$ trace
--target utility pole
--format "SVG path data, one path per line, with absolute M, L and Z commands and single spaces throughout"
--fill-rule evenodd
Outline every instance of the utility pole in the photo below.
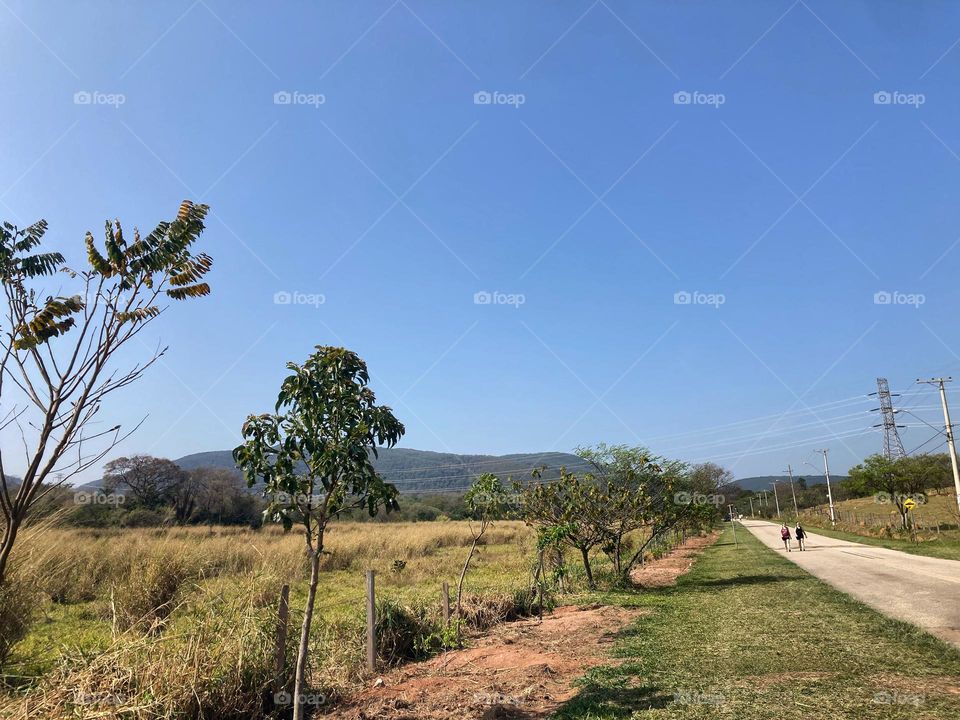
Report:
M 738 549 L 738 543 L 735 526 L 734 517 L 733 504 L 728 505 L 728 510 L 730 518 L 731 526 L 735 542 L 735 545 Z
M 750 510 L 751 518 L 755 517 L 754 512 L 752 501 L 752 497 L 748 497 L 748 498 L 750 505 Z
M 776 481 L 772 482 L 774 495 L 775 497 L 776 509 L 778 520 L 781 516 L 779 506 L 778 498 L 776 488 Z
M 944 418 L 946 438 L 952 465 L 958 509 L 960 506 L 960 470 L 958 470 L 958 461 L 953 432 L 945 390 L 944 384 L 951 381 L 952 377 L 936 378 L 928 380 L 922 380 L 918 379 L 918 381 L 926 384 L 934 384 L 938 385 Z
M 796 497 L 793 479 L 792 470 L 792 466 L 788 464 L 787 471 L 789 475 L 791 491 L 792 495 L 795 512 L 795 516 L 799 522 L 799 514 Z
M 830 481 L 828 461 L 828 449 L 822 449 L 816 451 L 822 453 L 824 462 L 824 470 L 827 488 L 831 525 L 835 527 L 835 512 Z

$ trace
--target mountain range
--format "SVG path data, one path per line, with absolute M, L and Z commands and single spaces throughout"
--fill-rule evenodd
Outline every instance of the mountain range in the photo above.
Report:
M 396 485 L 401 492 L 422 494 L 465 491 L 479 474 L 487 472 L 497 475 L 503 479 L 528 480 L 533 469 L 546 466 L 543 476 L 546 480 L 558 478 L 560 466 L 578 474 L 591 471 L 591 465 L 574 454 L 559 452 L 523 453 L 497 456 L 493 455 L 470 455 L 401 448 L 380 448 L 374 462 L 376 469 L 387 481 Z M 224 450 L 196 453 L 179 458 L 175 462 L 185 470 L 201 467 L 209 467 L 236 470 L 231 451 Z M 733 483 L 746 491 L 771 490 L 771 482 L 788 483 L 788 477 L 781 475 L 743 477 Z M 805 478 L 808 486 L 825 483 L 824 476 L 797 476 Z M 837 476 L 830 478 L 838 483 L 846 477 Z
M 543 479 L 556 479 L 562 466 L 575 473 L 588 472 L 592 467 L 577 455 L 559 452 L 523 453 L 497 456 L 453 454 L 402 448 L 379 448 L 373 464 L 384 479 L 394 484 L 401 492 L 426 494 L 433 492 L 464 492 L 481 473 L 492 473 L 503 479 L 528 480 L 533 469 L 544 466 Z M 236 470 L 230 450 L 195 453 L 175 460 L 180 467 L 186 470 L 202 467 L 210 467 Z

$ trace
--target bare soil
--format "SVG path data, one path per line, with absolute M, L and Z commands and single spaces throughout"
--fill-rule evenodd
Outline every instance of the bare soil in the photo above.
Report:
M 529 619 L 503 624 L 478 639 L 467 649 L 448 652 L 424 662 L 406 665 L 378 678 L 374 684 L 347 699 L 327 717 L 360 720 L 436 720 L 454 718 L 497 720 L 546 718 L 579 692 L 573 683 L 590 667 L 618 662 L 608 654 L 618 632 L 644 611 L 616 606 L 562 606 L 542 619 Z M 693 538 L 667 556 L 636 570 L 635 581 L 648 588 L 671 584 L 692 565 L 693 557 L 717 538 Z
M 635 568 L 631 574 L 631 581 L 640 588 L 657 588 L 675 585 L 678 577 L 686 573 L 690 568 L 698 555 L 708 546 L 713 544 L 719 538 L 719 533 L 713 533 L 705 536 L 688 538 L 685 543 L 672 551 L 667 555 L 655 561 L 648 561 L 644 566 Z

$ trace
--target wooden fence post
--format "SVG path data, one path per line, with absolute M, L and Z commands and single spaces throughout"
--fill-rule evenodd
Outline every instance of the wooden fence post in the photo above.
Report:
M 449 627 L 450 617 L 450 607 L 449 584 L 445 580 L 442 587 L 442 605 L 444 625 Z
M 371 672 L 376 672 L 376 619 L 375 596 L 375 575 L 373 570 L 366 570 L 367 597 L 367 669 Z
M 286 688 L 286 648 L 289 612 L 289 584 L 283 584 L 281 590 L 278 608 L 275 651 L 275 692 L 283 692 Z

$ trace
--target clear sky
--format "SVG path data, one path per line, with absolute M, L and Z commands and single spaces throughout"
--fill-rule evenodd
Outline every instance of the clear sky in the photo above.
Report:
M 0 216 L 22 224 L 46 217 L 51 244 L 79 263 L 84 233 L 115 217 L 144 229 L 173 214 L 183 197 L 209 203 L 213 211 L 203 243 L 215 260 L 211 298 L 174 307 L 150 328 L 148 341 L 169 343 L 170 353 L 137 386 L 113 397 L 102 415 L 129 425 L 149 413 L 146 423 L 116 454 L 144 452 L 170 457 L 236 445 L 245 415 L 270 409 L 288 360 L 304 360 L 316 344 L 343 344 L 369 361 L 376 392 L 408 426 L 402 447 L 475 453 L 563 450 L 598 441 L 635 443 L 690 460 L 719 459 L 739 476 L 780 473 L 788 463 L 806 473 L 815 448 L 829 447 L 836 472 L 881 448 L 866 395 L 884 375 L 917 415 L 901 418 L 907 450 L 931 438 L 940 414 L 932 387 L 912 385 L 917 377 L 960 372 L 956 278 L 960 260 L 960 7 L 953 3 L 783 1 L 761 2 L 456 2 L 421 0 L 361 2 L 0 2 L 0 73 L 5 111 L 0 114 Z

